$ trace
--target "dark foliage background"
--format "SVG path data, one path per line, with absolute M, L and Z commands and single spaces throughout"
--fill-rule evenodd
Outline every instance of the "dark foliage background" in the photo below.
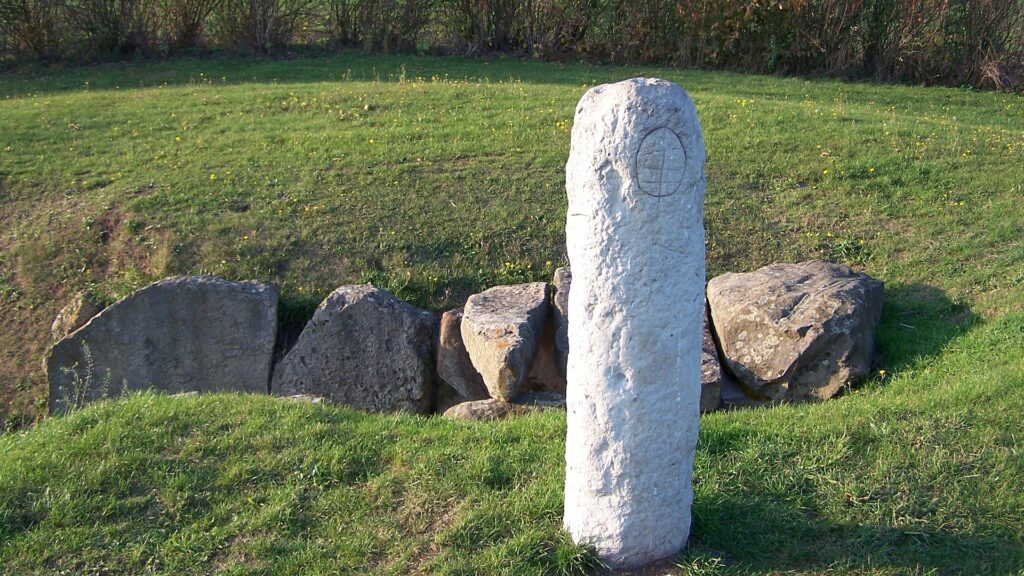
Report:
M 969 85 L 997 89 L 1019 89 L 1024 81 L 1024 0 L 586 0 L 0 0 L 0 58 L 7 61 L 115 58 L 172 54 L 195 49 L 216 49 L 267 54 L 297 46 L 390 52 L 425 51 L 465 54 L 506 53 L 548 59 L 584 57 L 619 63 L 650 63 L 757 72 L 839 76 L 927 84 Z

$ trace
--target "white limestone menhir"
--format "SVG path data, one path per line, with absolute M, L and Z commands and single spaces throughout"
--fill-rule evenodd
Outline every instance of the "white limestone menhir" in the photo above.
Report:
M 591 545 L 606 562 L 617 567 L 637 566 L 672 555 L 683 548 L 689 535 L 693 462 L 699 427 L 700 371 L 705 274 L 703 217 L 705 147 L 695 108 L 682 87 L 664 80 L 639 78 L 590 89 L 577 106 L 566 173 L 568 198 L 567 249 L 573 276 L 569 300 L 566 472 L 564 525 L 576 542 Z

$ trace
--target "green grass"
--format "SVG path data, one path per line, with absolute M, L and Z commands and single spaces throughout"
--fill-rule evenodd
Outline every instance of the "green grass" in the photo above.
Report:
M 562 501 L 564 414 L 549 411 L 496 424 L 451 422 L 434 418 L 365 415 L 343 408 L 241 396 L 170 398 L 147 394 L 89 407 L 68 417 L 49 419 L 31 430 L 0 438 L 0 564 L 13 574 L 57 573 L 280 574 L 516 574 L 569 573 L 594 561 L 558 531 Z M 703 569 L 718 573 L 1015 574 L 1024 569 L 1024 500 L 1019 407 L 1024 406 L 1024 313 L 1014 313 L 953 341 L 939 360 L 919 364 L 884 382 L 876 382 L 829 404 L 706 415 L 696 462 L 692 548 L 676 561 L 681 573 Z M 992 354 L 1009 361 L 992 367 Z
M 564 260 L 564 170 L 575 103 L 589 85 L 640 75 L 657 75 L 681 82 L 697 104 L 709 152 L 706 212 L 709 275 L 818 256 L 850 264 L 886 281 L 887 301 L 879 334 L 879 375 L 829 404 L 710 415 L 703 420 L 693 541 L 678 570 L 696 573 L 1024 573 L 1024 469 L 1019 418 L 1024 406 L 1024 96 L 953 89 L 898 87 L 672 70 L 430 58 L 344 56 L 273 61 L 231 59 L 28 70 L 0 77 L 0 398 L 8 426 L 20 427 L 41 415 L 46 386 L 39 368 L 50 320 L 73 290 L 90 290 L 110 301 L 167 274 L 201 273 L 272 281 L 282 289 L 283 321 L 298 324 L 338 284 L 371 281 L 422 307 L 439 310 L 460 305 L 468 294 L 495 283 L 546 279 Z M 559 573 L 590 560 L 559 534 L 564 416 L 549 413 L 497 425 L 460 425 L 429 419 L 364 416 L 341 409 L 226 396 L 180 399 L 143 396 L 95 407 L 0 437 L 0 567 L 11 573 L 89 572 L 100 573 Z

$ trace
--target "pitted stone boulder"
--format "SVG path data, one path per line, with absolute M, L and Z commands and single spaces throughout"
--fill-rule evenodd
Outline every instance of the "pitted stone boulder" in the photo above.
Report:
M 51 343 L 56 343 L 84 325 L 93 317 L 97 315 L 102 309 L 99 303 L 91 296 L 81 292 L 74 295 L 67 305 L 60 311 L 51 326 Z
M 565 395 L 552 392 L 524 393 L 511 402 L 494 399 L 489 399 L 464 402 L 447 408 L 443 413 L 445 418 L 477 421 L 499 420 L 511 416 L 547 410 L 565 410 Z
M 443 418 L 473 421 L 490 421 L 502 419 L 512 415 L 526 413 L 529 408 L 497 399 L 490 398 L 488 399 L 464 402 L 448 408 L 443 414 Z
M 275 369 L 270 391 L 276 395 L 308 394 L 325 397 L 330 401 L 373 412 L 401 412 L 425 414 L 430 411 L 434 366 L 434 351 L 437 335 L 437 321 L 434 315 L 405 303 L 386 291 L 368 284 L 340 287 L 322 302 L 290 351 Z
M 438 377 L 456 391 L 463 400 L 476 400 L 485 399 L 490 397 L 483 378 L 473 365 L 462 338 L 461 329 L 463 314 L 463 309 L 459 308 L 445 312 L 440 318 L 439 341 L 437 353 L 437 371 Z
M 559 268 L 555 271 L 553 279 L 552 313 L 555 325 L 555 349 L 558 368 L 563 378 L 565 378 L 569 350 L 568 327 L 568 302 L 572 279 L 571 268 L 567 266 Z
M 493 287 L 469 298 L 464 309 L 461 331 L 464 343 L 475 368 L 481 373 L 491 397 L 508 402 L 523 390 L 526 377 L 533 361 L 541 338 L 548 306 L 546 282 L 525 284 Z
M 135 292 L 104 310 L 52 348 L 46 362 L 50 391 L 50 412 L 61 412 L 86 402 L 127 390 L 153 389 L 169 393 L 227 391 L 267 393 L 276 334 L 278 294 L 272 286 L 257 282 L 232 282 L 212 277 L 176 277 L 159 281 Z
M 778 402 L 816 401 L 831 398 L 847 384 L 868 374 L 871 368 L 876 328 L 879 322 L 884 298 L 883 283 L 842 265 L 817 260 L 796 264 L 773 264 L 751 273 L 729 273 L 712 279 L 708 285 L 708 296 L 713 322 L 727 367 L 754 398 Z
M 729 377 L 722 369 L 717 348 L 711 329 L 709 314 L 705 305 L 701 361 L 701 388 L 700 411 L 704 413 L 718 409 L 722 403 L 722 390 L 724 381 Z

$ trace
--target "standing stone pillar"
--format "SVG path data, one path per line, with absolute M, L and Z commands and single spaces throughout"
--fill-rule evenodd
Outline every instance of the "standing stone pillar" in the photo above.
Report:
M 700 371 L 705 276 L 703 215 L 705 149 L 695 108 L 686 93 L 676 84 L 662 80 L 638 78 L 589 90 L 577 105 L 566 174 L 568 198 L 567 249 L 573 276 L 569 300 L 566 471 L 564 525 L 576 542 L 592 546 L 608 564 L 619 567 L 637 566 L 669 556 L 686 547 L 691 517 L 693 460 L 699 429 Z

